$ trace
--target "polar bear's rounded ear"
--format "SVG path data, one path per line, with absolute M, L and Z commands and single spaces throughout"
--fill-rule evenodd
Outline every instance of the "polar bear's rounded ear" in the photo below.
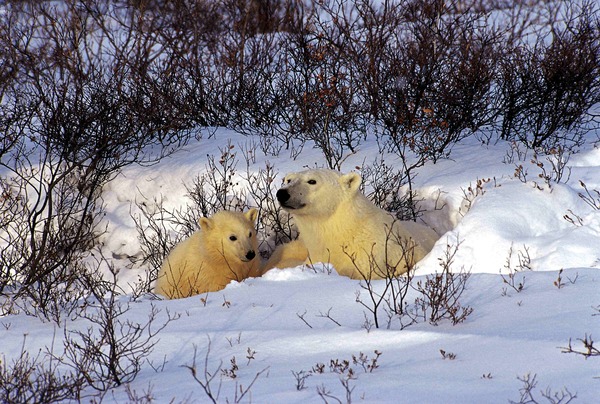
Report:
M 245 217 L 250 221 L 254 223 L 256 221 L 258 214 L 258 213 L 257 209 L 253 208 L 251 208 L 251 209 L 244 213 Z
M 199 224 L 201 229 L 205 231 L 212 229 L 213 225 L 213 223 L 212 219 L 204 217 L 203 217 L 199 219 Z
M 344 188 L 346 188 L 349 190 L 353 191 L 357 191 L 362 181 L 362 180 L 359 174 L 355 172 L 351 172 L 349 173 L 341 176 L 340 178 L 340 182 Z

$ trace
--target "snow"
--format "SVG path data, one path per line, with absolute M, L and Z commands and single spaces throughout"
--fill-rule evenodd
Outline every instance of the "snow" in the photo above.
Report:
M 600 358 L 560 352 L 571 340 L 574 348 L 582 349 L 579 337 L 600 335 L 600 213 L 580 198 L 582 180 L 590 190 L 600 189 L 600 151 L 591 142 L 569 160 L 571 173 L 567 182 L 547 185 L 537 176 L 539 169 L 528 157 L 505 164 L 512 147 L 506 143 L 483 145 L 475 139 L 467 139 L 455 147 L 449 159 L 420 168 L 415 183 L 425 211 L 423 219 L 442 234 L 433 251 L 420 262 L 415 282 L 440 269 L 440 259 L 448 245 L 460 244 L 452 268 L 471 272 L 460 304 L 474 309 L 464 322 L 454 325 L 446 319 L 433 326 L 425 321 L 403 328 L 397 319 L 388 320 L 381 311 L 382 328 L 368 327 L 371 314 L 357 301 L 357 292 L 367 296 L 360 282 L 336 275 L 335 269 L 322 265 L 272 270 L 262 277 L 229 284 L 223 291 L 171 301 L 144 297 L 132 303 L 126 294 L 119 301 L 130 306 L 124 317 L 145 324 L 152 306 L 157 307 L 156 327 L 166 322 L 167 314 L 179 316 L 157 334 L 156 345 L 131 385 L 117 387 L 104 397 L 104 402 L 128 402 L 131 393 L 150 393 L 156 402 L 210 402 L 201 387 L 190 373 L 196 347 L 197 376 L 202 380 L 206 355 L 208 373 L 218 372 L 211 388 L 216 392 L 221 382 L 218 402 L 233 401 L 257 378 L 241 402 L 268 403 L 300 403 L 325 402 L 318 392 L 329 394 L 328 402 L 347 402 L 344 375 L 330 370 L 330 362 L 348 360 L 356 375 L 348 381 L 352 402 L 377 403 L 504 403 L 518 400 L 523 383 L 516 378 L 537 374 L 533 395 L 543 403 L 541 392 L 550 387 L 552 394 L 567 391 L 577 395 L 575 402 L 594 403 L 600 395 Z M 221 128 L 213 136 L 195 141 L 152 167 L 128 167 L 106 187 L 103 194 L 108 232 L 102 239 L 105 256 L 135 256 L 141 252 L 132 215 L 137 212 L 136 203 L 163 200 L 164 206 L 174 210 L 190 203 L 185 186 L 207 169 L 207 155 L 219 155 L 219 149 L 231 143 L 239 159 L 236 172 L 241 176 L 247 168 L 241 152 L 252 139 Z M 33 353 L 62 339 L 62 329 L 23 314 L 0 316 L 0 358 L 7 362 L 18 355 L 23 344 Z M 318 151 L 306 146 L 295 161 L 283 151 L 279 156 L 263 156 L 258 148 L 247 170 L 256 172 L 268 163 L 276 168 L 278 184 L 285 173 L 324 164 Z M 341 167 L 347 172 L 381 157 L 377 145 L 368 139 Z M 115 259 L 120 284 L 126 289 L 144 269 L 126 259 Z M 371 373 L 352 361 L 353 356 L 375 358 L 375 351 L 381 352 Z M 523 164 L 532 180 L 525 183 L 514 177 L 516 164 Z M 221 375 L 217 368 L 230 369 L 234 356 L 237 364 L 236 379 Z M 502 281 L 512 275 L 525 286 L 520 293 Z M 304 381 L 304 388 L 298 391 L 296 374 L 313 371 Z M 72 329 L 85 329 L 87 322 L 80 318 L 69 323 Z M 527 268 L 519 267 L 519 258 L 526 260 Z M 479 191 L 474 191 L 478 180 L 484 180 Z M 409 301 L 417 296 L 416 291 L 409 291 Z M 394 156 L 382 156 L 392 165 Z M 443 357 L 440 349 L 456 358 Z M 314 371 L 324 364 L 323 373 Z M 560 288 L 554 285 L 561 276 Z

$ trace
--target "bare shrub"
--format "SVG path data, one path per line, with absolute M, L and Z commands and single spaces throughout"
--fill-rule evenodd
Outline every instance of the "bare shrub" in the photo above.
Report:
M 173 87 L 170 74 L 174 59 L 163 58 L 163 49 L 152 34 L 155 21 L 146 14 L 130 9 L 120 9 L 107 3 L 91 0 L 59 3 L 38 2 L 14 4 L 6 8 L 0 30 L 1 57 L 12 67 L 11 74 L 3 75 L 0 85 L 2 93 L 0 126 L 7 135 L 1 146 L 3 175 L 0 181 L 5 197 L 7 227 L 3 227 L 0 236 L 3 242 L 0 254 L 0 293 L 10 293 L 29 301 L 43 317 L 58 320 L 62 307 L 91 291 L 92 284 L 84 285 L 76 277 L 86 269 L 80 262 L 90 257 L 90 251 L 103 231 L 99 223 L 103 213 L 101 189 L 123 167 L 130 164 L 153 162 L 185 143 L 189 137 L 190 120 L 180 107 L 188 105 L 180 100 L 185 93 Z
M 361 352 L 357 355 L 352 355 L 352 362 L 356 365 L 360 365 L 365 373 L 371 373 L 379 367 L 378 362 L 379 357 L 381 356 L 382 352 L 378 351 L 379 350 L 374 350 L 375 357 L 369 358 L 365 353 Z
M 523 245 L 523 249 L 516 252 L 516 263 L 514 262 L 514 254 L 515 256 L 514 246 L 511 244 L 506 260 L 506 262 L 503 268 L 506 273 L 505 275 L 501 269 L 500 275 L 504 284 L 508 286 L 502 289 L 502 295 L 506 296 L 508 291 L 507 287 L 509 287 L 513 290 L 519 293 L 525 288 L 525 276 L 523 272 L 531 270 L 531 259 L 529 253 L 529 249 Z
M 562 276 L 564 270 L 560 269 L 558 273 L 557 277 L 553 284 L 558 289 L 560 289 L 567 285 Z M 566 277 L 570 285 L 571 284 L 575 284 L 578 278 L 578 274 L 577 272 L 573 278 L 572 278 L 568 276 Z
M 451 352 L 448 352 L 442 349 L 439 350 L 439 351 L 442 357 L 442 359 L 447 360 L 445 359 L 451 360 L 455 360 L 456 358 L 456 354 Z
M 463 201 L 459 209 L 459 213 L 463 216 L 470 210 L 475 199 L 485 194 L 486 190 L 486 186 L 492 181 L 491 177 L 486 179 L 477 179 L 474 185 L 471 182 L 466 189 L 461 188 L 463 195 Z M 494 178 L 494 187 L 499 186 Z
M 514 177 L 526 184 L 531 183 L 537 190 L 552 189 L 554 185 L 562 182 L 566 183 L 570 179 L 571 169 L 568 163 L 572 152 L 565 150 L 561 145 L 548 151 L 549 154 L 543 160 L 535 151 L 530 161 L 532 166 L 539 170 L 536 176 L 530 179 L 529 174 L 529 170 L 521 164 L 516 165 Z
M 363 271 L 363 278 L 360 283 L 361 289 L 367 292 L 368 299 L 363 299 L 360 289 L 356 293 L 356 301 L 362 305 L 371 315 L 376 328 L 380 328 L 380 311 L 383 310 L 387 316 L 387 327 L 390 328 L 393 320 L 398 319 L 401 329 L 421 321 L 427 321 L 434 325 L 445 319 L 450 320 L 454 326 L 464 321 L 472 313 L 473 309 L 460 303 L 460 299 L 466 287 L 470 274 L 462 268 L 458 272 L 454 272 L 452 268 L 460 243 L 454 246 L 448 244 L 443 257 L 438 258 L 441 271 L 431 275 L 426 275 L 424 280 L 414 280 L 414 264 L 408 266 L 407 272 L 401 275 L 397 273 L 394 265 L 387 265 L 387 272 L 382 272 L 381 268 L 372 268 L 371 271 L 375 271 L 382 280 L 376 280 Z M 409 240 L 403 247 L 406 262 L 415 262 L 412 258 L 413 250 Z M 407 298 L 409 290 L 415 290 L 418 294 L 411 304 Z
M 365 373 L 372 373 L 375 369 L 379 368 L 378 360 L 382 354 L 379 350 L 374 350 L 375 357 L 370 357 L 362 352 L 357 355 L 352 355 L 352 359 L 330 359 L 327 365 L 321 362 L 316 363 L 311 370 L 307 371 L 302 370 L 297 372 L 291 371 L 296 380 L 296 386 L 297 390 L 302 390 L 306 388 L 305 383 L 309 376 L 324 374 L 328 371 L 338 375 L 341 384 L 344 389 L 345 398 L 347 403 L 352 403 L 352 396 L 355 386 L 351 387 L 350 382 L 358 378 L 358 374 L 353 365 L 362 368 Z M 331 391 L 323 384 L 316 387 L 318 395 L 327 403 L 330 399 L 341 404 L 342 401 L 331 393 Z
M 538 383 L 536 379 L 537 375 L 528 373 L 522 377 L 516 377 L 523 385 L 519 390 L 520 396 L 519 401 L 515 401 L 509 400 L 509 403 L 514 404 L 536 404 L 540 403 L 539 399 L 535 397 L 534 390 Z M 569 403 L 575 399 L 577 395 L 570 392 L 566 387 L 559 391 L 553 393 L 549 387 L 544 391 L 540 391 L 541 397 L 545 399 L 544 402 L 548 402 L 550 404 L 565 404 Z
M 230 361 L 232 366 L 228 369 L 223 369 L 223 364 L 222 360 L 214 370 L 209 370 L 209 358 L 211 351 L 211 341 L 209 337 L 205 355 L 203 369 L 198 370 L 197 363 L 197 346 L 194 344 L 194 355 L 191 364 L 181 365 L 190 371 L 194 379 L 202 388 L 208 399 L 215 404 L 222 401 L 219 400 L 222 384 L 222 377 L 224 376 L 234 378 L 238 377 L 235 372 L 239 369 L 234 358 Z M 228 402 L 240 403 L 247 395 L 251 395 L 251 391 L 255 383 L 264 373 L 268 371 L 269 366 L 256 373 L 252 380 L 244 387 L 236 380 L 233 394 L 233 398 L 226 398 L 225 401 Z M 215 386 L 217 375 L 222 375 L 218 382 L 218 386 Z
M 455 325 L 465 321 L 468 316 L 472 313 L 473 309 L 469 306 L 464 306 L 459 302 L 462 294 L 466 288 L 467 282 L 470 276 L 470 272 L 466 272 L 463 267 L 460 271 L 456 272 L 452 271 L 455 256 L 461 243 L 458 243 L 454 246 L 447 244 L 443 257 L 438 258 L 441 271 L 432 275 L 427 275 L 424 281 L 419 280 L 414 287 L 421 295 L 415 299 L 415 305 L 421 310 L 422 314 L 431 324 L 436 325 L 443 319 L 448 319 Z
M 580 341 L 583 346 L 581 349 L 573 348 L 570 338 L 567 347 L 562 347 L 561 353 L 572 353 L 584 356 L 586 359 L 593 356 L 600 356 L 600 349 L 596 346 L 594 346 L 594 342 L 591 335 L 585 334 L 584 338 L 579 338 L 576 340 Z
M 326 404 L 333 402 L 341 404 L 344 402 L 336 396 L 332 394 L 330 390 L 323 384 L 316 387 L 317 393 L 322 400 Z M 340 378 L 340 382 L 345 390 L 345 403 L 350 404 L 352 401 L 351 397 L 354 387 L 350 388 L 350 379 L 344 378 Z
M 108 263 L 113 277 L 109 289 L 94 296 L 94 301 L 89 301 L 81 311 L 79 321 L 90 324 L 84 330 L 64 328 L 64 355 L 55 358 L 63 364 L 74 369 L 78 376 L 85 380 L 86 385 L 100 392 L 104 392 L 111 388 L 134 380 L 148 355 L 149 356 L 158 340 L 155 336 L 171 322 L 180 317 L 167 311 L 167 318 L 157 324 L 157 319 L 160 311 L 152 305 L 146 322 L 140 323 L 126 318 L 130 302 L 124 302 L 120 299 L 116 282 L 117 271 Z
M 310 371 L 299 370 L 301 371 L 295 372 L 297 371 L 292 371 L 292 373 L 296 381 L 296 390 L 299 391 L 306 389 L 306 381 L 313 373 Z
M 213 371 L 209 371 L 208 365 L 211 344 L 210 337 L 208 341 L 204 363 L 204 370 L 199 374 L 196 363 L 197 355 L 197 346 L 194 344 L 194 356 L 190 365 L 184 365 L 191 373 L 195 381 L 201 386 L 209 400 L 214 403 L 217 403 L 221 387 L 221 382 L 218 387 L 217 391 L 213 392 L 214 385 L 211 384 L 218 374 L 220 369 L 221 369 L 222 363 Z
M 126 319 L 130 304 L 122 301 L 117 292 L 116 278 L 109 285 L 103 282 L 104 290 L 95 289 L 94 299 L 80 300 L 75 320 L 67 320 L 63 326 L 62 352 L 56 352 L 54 338 L 51 346 L 33 356 L 26 350 L 24 341 L 20 355 L 9 365 L 4 359 L 0 361 L 0 397 L 3 402 L 61 402 L 65 400 L 80 400 L 85 397 L 102 396 L 111 388 L 134 380 L 157 341 L 156 335 L 179 316 L 168 313 L 166 320 L 157 325 L 158 309 L 152 308 L 145 323 L 139 323 Z M 88 327 L 82 330 L 77 326 L 71 327 L 72 321 L 89 323 Z M 100 284 L 97 278 L 87 281 Z M 98 272 L 98 268 L 91 272 Z
M 571 151 L 567 143 L 578 144 L 582 132 L 594 127 L 590 106 L 598 102 L 598 41 L 597 6 L 592 1 L 558 7 L 548 3 L 542 11 L 532 3 L 427 0 L 423 1 L 403 0 L 380 3 L 363 0 L 352 3 L 336 0 L 301 2 L 297 1 L 295 1 L 153 2 L 142 14 L 154 17 L 147 27 L 157 33 L 162 51 L 161 59 L 172 66 L 174 85 L 162 82 L 158 89 L 181 89 L 175 104 L 181 115 L 198 123 L 231 127 L 241 132 L 260 135 L 260 147 L 265 153 L 278 154 L 285 148 L 295 158 L 306 143 L 321 149 L 327 166 L 340 169 L 348 157 L 357 151 L 366 136 L 376 136 L 382 147 L 399 155 L 407 197 L 411 199 L 414 176 L 420 167 L 448 156 L 454 144 L 489 124 L 497 126 L 501 138 L 522 140 L 532 132 L 536 138 L 526 144 L 548 152 L 560 145 Z M 489 10 L 499 10 L 503 18 L 493 19 Z
M 378 5 L 365 1 L 358 2 L 356 12 L 363 28 L 350 39 L 355 63 L 355 74 L 360 78 L 361 98 L 368 107 L 369 120 L 373 122 L 381 146 L 399 155 L 410 193 L 415 170 L 425 164 L 448 156 L 453 145 L 493 119 L 491 88 L 494 76 L 494 63 L 499 37 L 493 30 L 484 28 L 485 16 L 473 12 L 455 13 L 441 1 L 434 0 L 418 2 L 403 1 Z
M 258 233 L 263 236 L 260 239 L 260 250 L 263 258 L 267 258 L 277 245 L 297 239 L 298 235 L 298 231 L 290 214 L 282 210 L 274 197 L 277 185 L 274 181 L 278 174 L 273 166 L 267 162 L 264 169 L 260 168 L 256 171 L 252 172 L 248 163 L 245 178 L 248 195 L 254 200 L 254 205 L 258 207 L 259 213 L 257 222 L 258 226 Z
M 284 44 L 284 54 L 288 61 L 286 66 L 287 74 L 280 79 L 282 93 L 287 97 L 286 108 L 283 112 L 282 120 L 290 134 L 304 142 L 309 141 L 323 152 L 326 164 L 330 168 L 339 170 L 346 158 L 354 153 L 365 136 L 366 121 L 360 117 L 361 106 L 356 95 L 360 84 L 348 68 L 348 64 L 353 62 L 346 57 L 346 33 L 352 26 L 350 8 L 343 2 L 333 0 L 313 4 L 317 8 L 309 14 L 307 10 L 304 25 L 286 37 Z
M 164 206 L 164 199 L 154 199 L 150 202 L 140 202 L 136 204 L 139 213 L 131 215 L 136 227 L 142 255 L 141 265 L 147 268 L 139 278 L 137 284 L 133 285 L 133 296 L 140 296 L 151 291 L 163 262 L 174 246 L 195 231 L 192 221 L 188 219 L 186 214 L 179 211 L 169 212 Z
M 570 152 L 581 143 L 583 133 L 598 126 L 590 109 L 598 102 L 598 36 L 597 5 L 592 1 L 568 5 L 497 2 L 420 1 L 404 0 L 380 3 L 365 0 L 349 3 L 339 0 L 316 2 L 225 3 L 222 22 L 232 21 L 232 32 L 219 28 L 222 40 L 196 52 L 209 57 L 192 63 L 198 65 L 215 60 L 217 75 L 202 69 L 198 77 L 212 77 L 219 87 L 203 81 L 204 88 L 212 85 L 221 100 L 221 113 L 229 125 L 245 133 L 260 133 L 263 152 L 278 153 L 285 147 L 295 159 L 307 140 L 322 151 L 327 167 L 340 169 L 346 158 L 356 152 L 367 135 L 375 135 L 383 148 L 399 155 L 409 191 L 418 168 L 448 156 L 454 144 L 483 128 L 495 126 L 502 139 L 515 139 L 539 151 L 548 152 L 560 145 Z M 276 22 L 265 22 L 264 13 L 271 6 L 272 20 L 287 21 L 284 28 Z M 489 10 L 499 10 L 502 18 L 494 18 Z
M 59 361 L 54 359 L 51 351 L 49 355 L 40 351 L 33 357 L 25 348 L 25 336 L 23 342 L 19 356 L 8 363 L 4 357 L 0 361 L 0 401 L 7 404 L 12 403 L 40 402 L 49 403 L 80 399 L 81 388 L 85 385 L 83 378 L 73 371 L 69 372 L 59 368 Z
M 500 63 L 499 88 L 501 99 L 500 109 L 502 116 L 500 136 L 505 139 L 517 139 L 534 149 L 551 150 L 559 146 L 574 151 L 583 141 L 583 134 L 593 126 L 590 108 L 600 100 L 599 62 L 600 48 L 598 40 L 600 33 L 597 17 L 598 4 L 590 1 L 579 4 L 571 3 L 560 6 L 560 10 L 550 8 L 559 6 L 549 4 L 546 20 L 537 22 L 541 26 L 550 26 L 546 32 L 537 31 L 533 46 L 520 38 L 508 43 Z
M 392 318 L 396 314 L 402 314 L 404 310 L 405 300 L 410 283 L 414 276 L 414 245 L 412 240 L 402 240 L 393 234 L 393 225 L 386 230 L 385 268 L 380 268 L 377 264 L 372 250 L 369 257 L 369 268 L 359 268 L 356 264 L 354 258 L 350 256 L 361 278 L 360 287 L 367 292 L 368 300 L 363 302 L 360 291 L 356 291 L 356 302 L 358 302 L 372 314 L 374 324 L 376 328 L 380 327 L 379 313 L 382 307 L 388 315 L 388 329 Z M 393 262 L 388 255 L 388 249 L 391 244 L 400 248 L 401 256 L 397 258 L 397 262 Z M 397 267 L 402 268 L 403 264 L 407 266 L 405 274 L 400 274 Z
M 361 176 L 363 180 L 361 186 L 366 196 L 378 206 L 387 211 L 395 215 L 395 217 L 401 220 L 416 220 L 422 213 L 418 208 L 418 196 L 409 186 L 409 174 L 404 171 L 404 168 L 396 169 L 394 163 L 386 163 L 383 159 L 376 160 L 371 164 L 363 164 L 361 168 Z
M 270 32 L 259 35 L 255 35 L 250 24 L 242 25 L 237 31 L 225 35 L 224 40 L 222 57 L 225 62 L 218 65 L 222 75 L 230 80 L 225 89 L 230 111 L 229 125 L 244 133 L 259 134 L 261 150 L 267 154 L 277 155 L 284 146 L 295 159 L 304 142 L 299 132 L 297 118 L 291 108 L 292 97 L 286 84 L 290 73 L 289 67 L 292 57 L 286 50 L 286 38 L 301 29 L 304 23 L 304 2 L 288 2 L 289 23 L 287 27 L 291 33 L 283 35 L 276 32 Z M 236 9 L 239 2 L 230 1 L 228 9 Z M 249 16 L 239 16 L 246 22 L 250 23 Z M 235 10 L 229 14 L 238 14 Z
M 293 31 L 296 26 L 297 10 L 305 5 L 301 1 L 300 3 L 289 0 L 245 0 L 243 1 L 226 1 L 223 6 L 227 9 L 236 20 L 233 25 L 235 31 L 242 32 L 252 37 L 262 33 Z
M 246 197 L 239 185 L 239 180 L 236 176 L 236 171 L 238 159 L 236 150 L 234 145 L 229 141 L 227 145 L 219 149 L 218 161 L 214 155 L 207 155 L 208 159 L 205 172 L 195 178 L 191 187 L 187 187 L 188 194 L 192 201 L 195 207 L 199 210 L 198 214 L 202 216 L 207 217 L 221 210 L 242 210 L 247 208 Z
M 579 182 L 581 187 L 583 188 L 583 191 L 578 193 L 578 196 L 587 204 L 596 210 L 600 210 L 600 191 L 596 190 L 589 190 L 584 182 L 580 180 Z
M 132 388 L 130 384 L 127 384 L 125 388 L 129 402 L 133 404 L 152 404 L 155 400 L 152 392 L 153 388 L 152 384 L 149 383 L 147 389 L 140 392 Z
M 4 193 L 2 218 L 5 225 L 0 232 L 2 243 L 0 250 L 0 293 L 7 294 L 29 306 L 38 314 L 47 319 L 59 321 L 63 311 L 70 312 L 74 307 L 74 301 L 86 294 L 87 288 L 80 280 L 85 277 L 86 269 L 80 261 L 89 256 L 89 251 L 103 231 L 100 221 L 102 209 L 97 186 L 77 188 L 77 184 L 84 184 L 90 179 L 94 184 L 102 180 L 103 174 L 97 171 L 90 172 L 87 177 L 83 176 L 78 168 L 59 157 L 55 159 L 49 156 L 47 161 L 40 164 L 30 164 L 22 169 L 20 164 L 28 164 L 25 155 L 14 156 L 13 176 L 0 180 Z

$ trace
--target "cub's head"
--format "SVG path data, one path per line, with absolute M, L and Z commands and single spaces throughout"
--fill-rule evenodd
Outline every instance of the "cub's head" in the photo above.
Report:
M 354 197 L 359 190 L 361 179 L 360 174 L 354 173 L 342 174 L 336 171 L 324 169 L 317 169 L 288 174 L 284 177 L 283 185 L 276 194 L 277 199 L 283 209 L 297 216 L 305 215 L 318 216 L 328 216 L 334 213 L 341 202 Z
M 256 209 L 251 209 L 244 213 L 229 211 L 222 211 L 215 213 L 211 218 L 201 218 L 199 223 L 203 233 L 203 238 L 208 247 L 218 251 L 218 253 L 223 254 L 224 258 L 233 263 L 240 262 L 249 262 L 253 260 L 257 257 L 258 247 L 258 242 L 255 227 L 255 223 L 258 213 Z

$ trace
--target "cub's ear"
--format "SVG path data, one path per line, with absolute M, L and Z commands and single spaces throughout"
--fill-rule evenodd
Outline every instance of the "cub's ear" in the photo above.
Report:
M 199 223 L 200 227 L 203 231 L 207 231 L 212 229 L 214 224 L 211 218 L 208 218 L 204 217 L 199 219 Z
M 357 191 L 362 181 L 362 180 L 359 174 L 355 172 L 351 172 L 340 177 L 340 182 L 344 189 L 347 189 L 351 191 Z
M 245 217 L 250 221 L 254 223 L 256 221 L 258 214 L 258 213 L 257 209 L 253 208 L 244 213 Z

